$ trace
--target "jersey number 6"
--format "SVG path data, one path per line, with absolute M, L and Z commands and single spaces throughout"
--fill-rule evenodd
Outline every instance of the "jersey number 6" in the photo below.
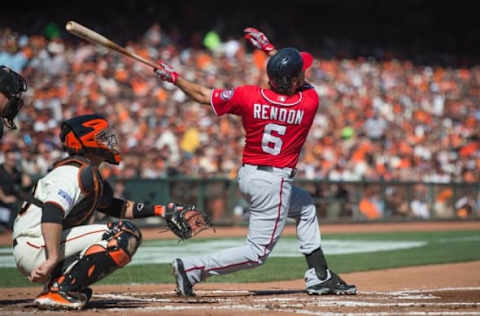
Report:
M 281 148 L 283 144 L 282 139 L 279 137 L 271 135 L 274 130 L 278 135 L 285 135 L 286 131 L 286 126 L 284 126 L 272 123 L 270 123 L 265 126 L 263 135 L 262 140 L 262 149 L 263 151 L 272 155 L 277 155 L 281 152 Z

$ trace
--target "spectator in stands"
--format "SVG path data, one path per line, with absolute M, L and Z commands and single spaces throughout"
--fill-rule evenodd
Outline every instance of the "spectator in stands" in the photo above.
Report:
M 421 184 L 417 184 L 414 189 L 414 197 L 411 202 L 410 205 L 413 217 L 421 219 L 427 219 L 432 218 L 431 211 L 427 202 L 427 189 L 425 185 Z
M 384 209 L 383 203 L 380 201 L 377 190 L 375 187 L 370 186 L 365 189 L 364 194 L 359 204 L 359 208 L 361 215 L 365 218 L 369 220 L 381 219 L 383 217 Z

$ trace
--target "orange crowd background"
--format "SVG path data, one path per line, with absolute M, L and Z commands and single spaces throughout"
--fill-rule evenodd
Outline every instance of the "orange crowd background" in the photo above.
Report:
M 19 116 L 20 130 L 2 139 L 0 161 L 7 152 L 14 152 L 22 171 L 32 175 L 43 175 L 52 163 L 62 156 L 58 135 L 60 122 L 75 115 L 97 112 L 105 115 L 119 130 L 124 160 L 119 167 L 104 166 L 103 172 L 106 177 L 130 178 L 134 177 L 153 178 L 182 174 L 194 176 L 225 176 L 233 178 L 240 163 L 243 138 L 240 122 L 234 117 L 216 117 L 211 109 L 192 102 L 178 89 L 155 78 L 150 68 L 112 52 L 69 37 L 53 37 L 19 34 L 9 29 L 1 29 L 0 61 L 15 68 L 25 76 L 29 85 L 25 108 Z M 323 59 L 318 56 L 306 79 L 314 85 L 320 97 L 320 106 L 298 167 L 298 176 L 306 178 L 354 181 L 379 179 L 444 183 L 455 182 L 478 182 L 480 178 L 479 122 L 480 68 L 476 66 L 459 68 L 442 66 L 418 65 L 408 60 L 363 58 L 341 59 Z M 216 44 L 178 48 L 175 34 L 164 31 L 160 25 L 154 23 L 139 41 L 127 43 L 128 48 L 145 57 L 164 60 L 186 77 L 211 87 L 233 87 L 245 84 L 265 84 L 265 56 L 262 52 L 250 49 L 242 38 L 217 39 Z

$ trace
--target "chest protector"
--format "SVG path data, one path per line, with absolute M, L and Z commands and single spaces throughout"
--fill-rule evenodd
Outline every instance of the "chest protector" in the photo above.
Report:
M 63 221 L 63 227 L 66 229 L 87 223 L 97 207 L 103 194 L 103 179 L 97 167 L 91 165 L 89 161 L 83 157 L 79 156 L 72 156 L 55 163 L 53 168 L 67 165 L 74 166 L 79 168 L 78 179 L 78 184 L 85 197 L 75 205 L 67 216 Z

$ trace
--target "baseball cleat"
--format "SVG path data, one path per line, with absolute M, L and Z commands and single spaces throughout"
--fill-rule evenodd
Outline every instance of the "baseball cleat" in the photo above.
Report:
M 178 296 L 182 296 L 189 297 L 195 296 L 195 293 L 193 291 L 193 287 L 186 274 L 183 263 L 181 259 L 177 258 L 172 263 L 172 273 L 174 276 L 176 280 L 176 286 L 177 284 L 176 290 L 175 290 Z
M 307 287 L 306 290 L 309 295 L 326 295 L 330 294 L 341 295 L 354 295 L 357 293 L 355 285 L 349 285 L 345 282 L 335 273 L 327 269 L 327 276 L 325 280 L 320 283 Z
M 80 292 L 76 293 L 67 293 L 59 291 L 49 291 L 40 294 L 34 301 L 38 308 L 42 309 L 59 310 L 81 310 L 85 306 L 88 301 L 88 298 L 86 294 Z

